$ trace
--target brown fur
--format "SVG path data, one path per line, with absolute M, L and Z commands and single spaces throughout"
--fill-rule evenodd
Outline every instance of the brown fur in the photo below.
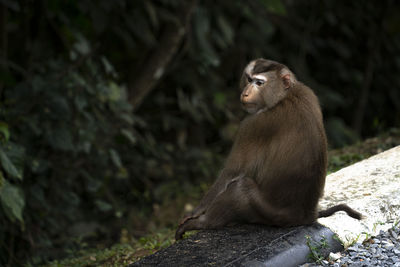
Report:
M 339 205 L 318 213 L 317 208 L 318 202 L 323 193 L 327 164 L 327 144 L 319 102 L 312 90 L 296 80 L 295 76 L 286 66 L 270 60 L 256 59 L 246 67 L 241 79 L 241 100 L 243 107 L 251 114 L 242 121 L 231 151 L 220 175 L 193 212 L 182 220 L 176 232 L 176 239 L 180 239 L 186 230 L 213 229 L 237 222 L 258 223 L 276 226 L 293 226 L 313 223 L 319 217 L 328 216 L 339 210 L 345 210 L 350 216 L 360 219 L 359 213 L 344 205 Z M 265 84 L 256 85 L 260 78 Z

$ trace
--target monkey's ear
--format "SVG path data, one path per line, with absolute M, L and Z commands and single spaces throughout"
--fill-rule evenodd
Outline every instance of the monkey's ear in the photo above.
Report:
M 281 70 L 281 77 L 285 87 L 285 89 L 289 89 L 296 81 L 296 79 L 294 75 L 289 69 L 285 68 Z

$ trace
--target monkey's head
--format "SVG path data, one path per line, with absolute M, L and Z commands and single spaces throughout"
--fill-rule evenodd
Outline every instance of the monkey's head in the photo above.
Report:
M 242 91 L 240 99 L 243 107 L 247 112 L 252 114 L 271 109 L 283 99 L 285 98 L 290 89 L 296 81 L 294 74 L 284 65 L 274 61 L 261 58 L 251 61 L 245 68 L 241 78 L 240 85 Z

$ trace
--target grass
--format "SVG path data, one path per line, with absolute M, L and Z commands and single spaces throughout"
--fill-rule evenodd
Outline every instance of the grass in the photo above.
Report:
M 120 243 L 115 245 L 110 248 L 102 250 L 93 249 L 91 250 L 84 250 L 76 252 L 74 256 L 60 261 L 56 260 L 45 265 L 45 267 L 95 267 L 99 266 L 110 267 L 124 267 L 141 259 L 142 258 L 170 245 L 175 241 L 173 241 L 174 229 L 164 229 L 154 234 L 149 234 L 136 240 L 124 244 Z
M 306 244 L 309 248 L 310 249 L 310 253 L 308 256 L 310 259 L 318 264 L 320 264 L 325 258 L 323 251 L 323 250 L 328 248 L 330 246 L 329 245 L 325 236 L 322 236 L 320 240 L 318 241 L 313 240 L 309 235 L 305 236 L 306 240 Z

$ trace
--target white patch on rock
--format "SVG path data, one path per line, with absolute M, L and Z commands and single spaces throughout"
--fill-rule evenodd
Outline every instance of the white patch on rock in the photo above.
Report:
M 363 220 L 359 221 L 350 217 L 343 212 L 339 212 L 329 217 L 318 219 L 319 222 L 329 228 L 338 235 L 346 247 L 354 241 L 361 242 L 367 237 L 366 233 L 370 235 L 374 235 L 378 234 L 380 230 L 387 230 L 393 226 L 400 218 L 400 146 L 396 147 L 350 166 L 342 169 L 337 172 L 327 176 L 324 196 L 320 202 L 320 209 L 324 209 L 342 203 L 346 203 L 352 208 L 362 213 L 364 216 Z

